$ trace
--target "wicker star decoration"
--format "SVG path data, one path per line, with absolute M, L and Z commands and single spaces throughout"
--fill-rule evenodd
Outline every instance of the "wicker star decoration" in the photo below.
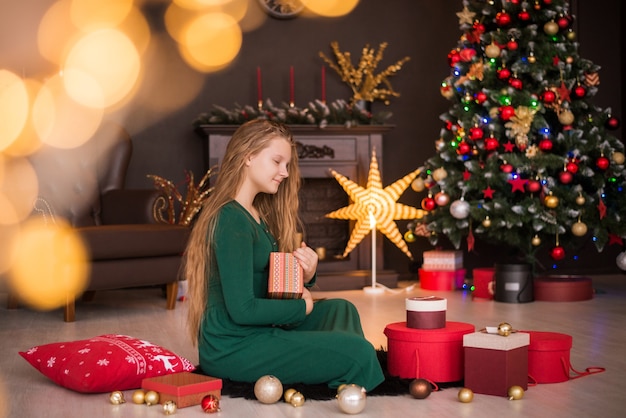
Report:
M 380 231 L 412 260 L 413 257 L 394 220 L 415 220 L 418 216 L 418 209 L 411 206 L 397 203 L 398 199 L 420 172 L 419 168 L 383 189 L 375 151 L 373 149 L 366 189 L 331 169 L 332 174 L 349 196 L 353 204 L 324 215 L 329 218 L 348 220 L 355 220 L 356 222 L 343 254 L 344 258 L 353 250 L 372 229 L 374 223 L 376 229 Z
M 456 14 L 459 19 L 459 23 L 460 25 L 467 24 L 472 24 L 476 13 L 472 12 L 465 6 L 461 12 L 457 12 Z

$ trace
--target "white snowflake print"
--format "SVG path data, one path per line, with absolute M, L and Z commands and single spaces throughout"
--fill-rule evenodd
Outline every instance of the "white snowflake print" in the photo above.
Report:
M 106 359 L 102 359 L 97 362 L 97 364 L 100 366 L 108 366 L 110 362 L 108 362 L 110 361 Z
M 79 355 L 80 354 L 87 354 L 92 350 L 89 348 L 84 348 L 80 350 L 78 350 Z
M 50 357 L 47 362 L 47 367 L 51 368 L 54 367 L 54 366 L 56 362 L 56 357 Z
M 131 364 L 135 364 L 136 362 L 135 358 L 133 356 L 129 355 L 125 357 L 125 359 L 127 362 L 127 363 Z
M 38 347 L 34 347 L 32 348 L 27 351 L 27 354 L 31 355 L 32 354 L 36 353 L 38 349 Z
M 69 375 L 70 372 L 69 369 L 65 369 L 64 372 L 65 375 Z

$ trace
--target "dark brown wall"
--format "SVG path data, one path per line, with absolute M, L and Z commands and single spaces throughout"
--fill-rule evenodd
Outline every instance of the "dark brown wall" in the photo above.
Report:
M 137 110 L 125 116 L 125 124 L 131 132 L 135 149 L 128 180 L 128 187 L 151 187 L 145 174 L 157 174 L 182 184 L 185 170 L 191 170 L 199 177 L 205 170 L 202 141 L 192 130 L 192 120 L 215 104 L 231 107 L 235 104 L 254 104 L 256 100 L 256 66 L 262 67 L 264 96 L 276 103 L 288 100 L 288 75 L 291 64 L 295 67 L 296 104 L 302 106 L 307 102 L 319 97 L 321 60 L 318 56 L 319 50 L 330 54 L 329 42 L 337 40 L 342 50 L 351 51 L 356 60 L 366 42 L 375 47 L 382 41 L 389 43 L 381 69 L 406 55 L 412 58 L 397 75 L 390 79 L 394 88 L 403 95 L 386 108 L 394 113 L 391 123 L 397 126 L 385 139 L 383 183 L 387 185 L 413 170 L 435 152 L 434 142 L 438 137 L 441 125 L 438 117 L 450 105 L 439 93 L 439 84 L 448 74 L 446 55 L 456 44 L 460 34 L 456 13 L 462 8 L 461 0 L 362 0 L 356 9 L 346 17 L 334 19 L 312 19 L 301 17 L 291 20 L 268 19 L 260 28 L 245 34 L 240 54 L 232 65 L 220 72 L 203 76 L 204 86 L 196 99 L 184 108 L 166 116 L 156 116 L 144 110 Z M 576 15 L 581 55 L 602 66 L 600 92 L 595 103 L 602 107 L 611 107 L 614 113 L 622 118 L 620 42 L 620 0 L 589 1 L 577 0 L 572 4 Z M 406 274 L 411 267 L 408 260 L 391 242 L 385 241 L 385 265 Z M 350 93 L 332 72 L 327 71 L 327 99 L 350 99 Z M 167 83 L 185 83 L 184 77 L 178 78 L 174 71 L 161 76 L 149 91 L 157 97 L 172 93 L 164 93 Z M 478 254 L 465 255 L 468 267 L 493 264 L 493 249 L 479 248 Z M 143 8 L 150 17 L 153 32 L 162 30 L 163 3 L 157 2 Z M 589 251 L 590 268 L 615 269 L 615 247 L 609 251 L 608 260 L 597 259 Z M 403 203 L 418 206 L 422 196 L 409 189 L 399 200 Z M 430 248 L 423 238 L 410 245 L 414 254 Z M 178 60 L 174 42 L 170 40 L 163 47 L 169 50 L 172 61 Z M 385 109 L 384 104 L 376 102 L 374 112 Z M 407 222 L 398 221 L 403 231 Z

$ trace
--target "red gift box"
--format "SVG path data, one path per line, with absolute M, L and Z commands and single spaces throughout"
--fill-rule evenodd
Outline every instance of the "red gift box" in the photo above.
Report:
M 174 401 L 178 408 L 182 408 L 195 405 L 199 405 L 204 397 L 210 394 L 219 399 L 221 398 L 222 380 L 218 378 L 187 372 L 182 372 L 151 378 L 147 378 L 142 381 L 142 389 L 155 391 L 159 393 L 159 403 L 163 404 L 168 401 Z
M 535 278 L 533 287 L 535 300 L 540 301 L 552 301 L 556 302 L 579 301 L 588 300 L 593 298 L 592 278 L 577 276 L 548 276 Z
M 275 299 L 298 299 L 302 297 L 303 289 L 303 270 L 299 263 L 293 254 L 280 252 L 270 252 L 268 290 L 268 297 Z
M 528 386 L 528 356 L 529 334 L 518 332 L 505 336 L 477 332 L 463 336 L 463 341 L 465 360 L 465 376 L 464 385 L 476 393 L 508 397 L 508 389 L 516 384 L 526 390 Z
M 495 268 L 475 268 L 473 271 L 473 283 L 474 289 L 472 292 L 472 298 L 477 298 L 489 300 L 493 300 L 494 296 L 495 276 Z
M 461 269 L 453 271 L 432 271 L 423 269 L 419 269 L 419 274 L 420 288 L 428 290 L 440 290 L 445 291 L 457 289 L 462 289 L 465 277 L 466 269 Z
M 530 335 L 530 343 L 528 347 L 528 372 L 529 378 L 537 383 L 554 383 L 563 382 L 569 380 L 570 356 L 570 352 L 573 340 L 570 335 L 552 332 L 526 331 L 521 331 Z
M 446 325 L 446 321 L 447 299 L 433 296 L 426 297 L 414 297 L 406 299 L 406 315 L 407 317 L 406 324 L 408 328 L 421 329 L 431 329 L 444 328 Z
M 447 321 L 445 328 L 424 330 L 408 328 L 405 322 L 398 322 L 387 325 L 384 332 L 388 339 L 388 346 L 387 367 L 390 375 L 402 378 L 422 378 L 437 382 L 455 382 L 463 379 L 463 335 L 474 332 L 475 327 L 471 324 Z

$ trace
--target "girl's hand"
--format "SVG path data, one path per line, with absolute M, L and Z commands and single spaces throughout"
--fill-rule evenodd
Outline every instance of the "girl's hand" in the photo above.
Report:
M 314 306 L 314 302 L 311 294 L 309 290 L 305 288 L 304 287 L 303 292 L 302 298 L 305 302 L 306 304 L 306 315 L 309 315 L 312 311 Z
M 315 274 L 317 268 L 318 262 L 318 256 L 316 252 L 311 248 L 307 246 L 305 242 L 301 242 L 301 247 L 295 250 L 293 254 L 303 269 L 304 277 L 304 282 L 307 283 L 311 281 Z

